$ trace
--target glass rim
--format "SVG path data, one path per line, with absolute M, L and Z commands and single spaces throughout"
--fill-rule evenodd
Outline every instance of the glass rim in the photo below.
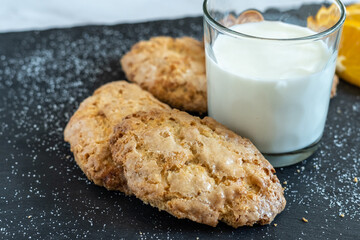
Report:
M 232 30 L 231 29 L 224 26 L 214 19 L 209 13 L 207 8 L 207 4 L 209 0 L 204 0 L 203 5 L 203 11 L 205 19 L 209 24 L 220 32 L 224 34 L 239 38 L 239 37 L 244 38 L 263 40 L 278 41 L 293 41 L 312 40 L 316 40 L 324 37 L 327 36 L 336 31 L 342 26 L 345 20 L 346 16 L 346 12 L 344 4 L 339 0 L 334 0 L 338 5 L 340 9 L 340 17 L 338 21 L 331 27 L 321 32 L 307 36 L 294 38 L 272 38 L 260 37 L 249 35 Z

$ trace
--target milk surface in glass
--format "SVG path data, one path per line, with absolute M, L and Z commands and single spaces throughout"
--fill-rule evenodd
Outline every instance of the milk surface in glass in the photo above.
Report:
M 247 38 L 236 38 L 229 36 L 219 35 L 212 46 L 213 52 L 206 51 L 206 63 L 208 86 L 208 107 L 209 115 L 241 135 L 248 138 L 264 153 L 283 153 L 301 149 L 308 146 L 320 139 L 324 128 L 329 103 L 331 86 L 335 68 L 336 52 L 332 55 L 324 42 L 317 40 L 299 44 L 293 42 L 277 44 L 276 41 L 271 41 Z M 280 22 L 264 21 L 263 22 L 235 25 L 230 29 L 249 35 L 260 37 L 281 39 L 302 37 L 315 34 L 307 28 Z

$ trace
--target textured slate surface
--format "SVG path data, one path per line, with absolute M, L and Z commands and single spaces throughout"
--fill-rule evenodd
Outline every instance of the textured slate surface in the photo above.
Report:
M 137 41 L 158 35 L 182 36 L 187 35 L 202 39 L 202 22 L 201 18 L 189 18 L 171 21 L 162 21 L 129 25 L 95 26 L 34 32 L 10 33 L 0 34 L 0 239 L 81 239 L 183 239 L 263 239 L 360 239 L 360 183 L 353 183 L 354 176 L 360 178 L 360 89 L 343 82 L 339 86 L 337 98 L 331 100 L 325 133 L 320 148 L 314 156 L 294 166 L 277 169 L 280 182 L 287 181 L 285 194 L 288 202 L 285 210 L 273 221 L 278 225 L 247 227 L 235 229 L 220 223 L 216 229 L 186 220 L 179 220 L 142 203 L 134 197 L 127 197 L 121 193 L 108 191 L 89 182 L 75 163 L 68 145 L 63 142 L 63 128 L 81 101 L 106 82 L 125 78 L 117 59 Z M 309 222 L 304 224 L 302 217 L 308 218 Z

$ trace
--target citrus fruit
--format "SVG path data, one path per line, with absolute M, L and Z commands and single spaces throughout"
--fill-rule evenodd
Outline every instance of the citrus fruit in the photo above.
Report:
M 347 17 L 344 23 L 340 44 L 336 68 L 337 74 L 344 80 L 355 85 L 360 87 L 360 2 L 346 7 L 346 13 Z M 317 13 L 315 17 L 310 16 L 307 20 L 308 29 L 309 28 L 317 32 L 321 32 L 333 26 L 339 19 L 340 13 L 338 8 L 334 3 L 328 7 L 322 6 Z
M 347 7 L 347 18 L 344 23 L 342 35 L 340 43 L 336 70 L 339 76 L 346 81 L 360 87 L 360 3 L 358 3 Z

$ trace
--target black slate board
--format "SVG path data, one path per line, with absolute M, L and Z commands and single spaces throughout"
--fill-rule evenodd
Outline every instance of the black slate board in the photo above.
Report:
M 274 221 L 277 225 L 246 227 L 234 229 L 222 223 L 215 228 L 195 223 L 188 220 L 179 220 L 165 213 L 144 204 L 134 197 L 128 197 L 121 193 L 108 191 L 91 183 L 77 166 L 67 144 L 63 140 L 63 128 L 82 100 L 91 94 L 97 88 L 107 82 L 124 78 L 118 59 L 137 41 L 159 35 L 183 36 L 188 35 L 202 39 L 202 18 L 187 18 L 178 20 L 108 26 L 90 26 L 55 30 L 0 34 L 0 227 L 0 238 L 7 239 L 195 239 L 343 239 L 360 239 L 360 183 L 353 183 L 354 176 L 360 178 L 360 89 L 343 82 L 339 85 L 337 98 L 331 100 L 327 124 L 320 148 L 312 157 L 297 165 L 277 170 L 280 182 L 287 181 L 285 194 L 288 202 L 285 210 Z M 302 217 L 308 218 L 309 222 L 304 224 Z

